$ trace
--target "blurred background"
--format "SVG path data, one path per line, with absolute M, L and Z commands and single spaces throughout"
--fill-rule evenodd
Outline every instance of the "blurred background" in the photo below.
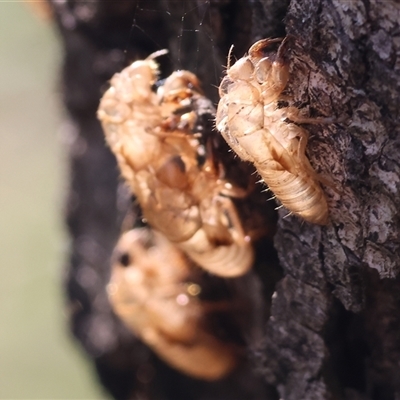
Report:
M 90 367 L 69 335 L 63 303 L 62 276 L 66 253 L 66 237 L 63 231 L 63 196 L 66 179 L 65 157 L 59 135 L 62 113 L 57 88 L 57 75 L 61 60 L 60 47 L 51 23 L 40 18 L 25 3 L 18 1 L 0 1 L 0 250 L 0 399 L 101 399 L 107 397 L 96 383 Z

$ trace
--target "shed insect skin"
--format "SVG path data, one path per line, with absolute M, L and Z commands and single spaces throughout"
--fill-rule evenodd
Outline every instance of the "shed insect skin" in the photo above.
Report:
M 145 218 L 151 226 L 161 232 L 189 255 L 191 259 L 210 272 L 220 276 L 229 277 L 243 275 L 253 266 L 254 252 L 250 238 L 244 231 L 231 197 L 245 197 L 245 191 L 224 180 L 223 171 L 213 158 L 207 144 L 202 144 L 198 133 L 193 132 L 197 117 L 194 104 L 203 98 L 199 82 L 195 75 L 187 71 L 177 71 L 167 78 L 156 94 L 151 89 L 158 77 L 158 67 L 152 54 L 145 60 L 135 62 L 111 79 L 111 88 L 103 95 L 98 112 L 109 145 L 116 156 L 121 172 L 139 201 Z
M 107 287 L 108 297 L 114 311 L 129 329 L 151 348 L 166 362 L 183 373 L 196 378 L 210 381 L 220 379 L 229 373 L 236 367 L 239 357 L 238 347 L 231 343 L 223 342 L 212 334 L 207 327 L 207 314 L 215 310 L 220 311 L 230 307 L 224 302 L 205 303 L 197 297 L 202 288 L 198 285 L 187 279 L 191 271 L 189 261 L 179 250 L 160 234 L 143 228 L 138 228 L 124 233 L 115 248 L 110 281 Z
M 253 163 L 264 181 L 279 200 L 290 212 L 311 223 L 325 225 L 329 222 L 328 209 L 325 195 L 318 181 L 323 181 L 311 166 L 305 152 L 309 133 L 294 123 L 287 122 L 287 119 L 299 122 L 321 122 L 314 119 L 301 118 L 297 109 L 290 107 L 278 108 L 278 101 L 289 80 L 289 64 L 287 60 L 288 44 L 291 38 L 287 37 L 283 39 L 263 39 L 250 46 L 249 54 L 227 68 L 227 74 L 223 79 L 219 88 L 220 99 L 216 119 L 217 128 L 230 146 L 242 159 Z M 268 51 L 270 46 L 281 42 L 277 52 Z

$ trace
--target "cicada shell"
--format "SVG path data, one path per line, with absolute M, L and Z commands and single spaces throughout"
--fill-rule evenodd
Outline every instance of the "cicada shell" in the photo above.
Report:
M 223 79 L 219 88 L 220 99 L 216 119 L 216 126 L 232 149 L 244 160 L 252 162 L 267 185 L 285 207 L 293 213 L 309 222 L 323 225 L 328 223 L 328 208 L 325 195 L 319 183 L 320 179 L 310 164 L 305 152 L 308 134 L 303 128 L 286 120 L 296 118 L 296 110 L 288 107 L 278 108 L 278 101 L 287 84 L 289 76 L 289 66 L 286 58 L 288 39 L 268 39 L 260 40 L 250 47 L 248 55 L 240 59 L 227 69 L 227 74 Z M 268 51 L 272 44 L 282 42 L 276 52 Z
M 213 308 L 199 300 L 198 296 L 201 291 L 201 286 L 187 279 L 191 272 L 188 259 L 174 246 L 159 233 L 142 228 L 129 231 L 122 235 L 115 249 L 110 282 L 107 288 L 109 299 L 113 309 L 130 330 L 151 348 L 167 363 L 184 373 L 199 379 L 210 380 L 220 379 L 234 369 L 238 360 L 238 349 L 232 344 L 222 341 L 209 332 L 206 325 L 207 314 Z M 214 308 L 219 306 L 215 303 Z
M 135 62 L 111 79 L 111 86 L 101 100 L 98 116 L 102 123 L 108 144 L 116 156 L 122 173 L 138 200 L 148 223 L 187 253 L 191 259 L 212 273 L 226 277 L 242 275 L 250 269 L 253 263 L 254 253 L 250 237 L 244 231 L 232 198 L 243 196 L 243 192 L 224 179 L 223 172 L 210 151 L 211 143 L 202 143 L 200 128 L 196 130 L 197 123 L 196 104 L 206 100 L 202 94 L 199 83 L 195 75 L 187 71 L 175 71 L 155 93 L 152 89 L 158 74 L 158 68 L 153 55 L 145 60 Z

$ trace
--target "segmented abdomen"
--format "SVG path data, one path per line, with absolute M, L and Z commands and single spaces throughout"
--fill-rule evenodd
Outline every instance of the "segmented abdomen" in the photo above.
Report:
M 324 225 L 328 223 L 328 207 L 324 193 L 319 184 L 309 174 L 296 175 L 286 170 L 276 161 L 272 161 L 264 165 L 256 165 L 259 173 L 267 184 L 270 189 L 281 202 L 283 206 L 290 210 L 294 214 L 300 216 L 308 222 L 316 224 Z

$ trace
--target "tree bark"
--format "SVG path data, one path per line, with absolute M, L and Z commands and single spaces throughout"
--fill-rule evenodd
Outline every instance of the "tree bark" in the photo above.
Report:
M 73 332 L 95 363 L 100 380 L 115 398 L 184 399 L 394 399 L 400 397 L 400 324 L 399 231 L 400 146 L 399 135 L 400 59 L 400 2 L 357 0 L 345 2 L 335 0 L 283 1 L 279 0 L 99 1 L 83 2 L 72 0 L 61 2 L 50 0 L 65 51 L 63 75 L 64 102 L 69 113 L 70 161 L 70 190 L 67 205 L 67 220 L 71 238 L 71 255 L 66 282 Z M 230 46 L 234 45 L 232 59 L 241 57 L 256 39 L 292 35 L 294 39 L 290 54 L 290 79 L 286 92 L 290 104 L 303 110 L 312 117 L 333 117 L 333 123 L 303 125 L 311 133 L 306 151 L 311 163 L 320 175 L 333 182 L 323 187 L 329 203 L 330 223 L 325 227 L 314 226 L 280 210 L 274 244 L 280 268 L 266 243 L 259 249 L 255 272 L 235 283 L 240 290 L 254 292 L 254 303 L 260 312 L 248 332 L 259 331 L 263 339 L 251 334 L 247 344 L 248 362 L 232 376 L 215 383 L 206 383 L 187 378 L 166 366 L 128 332 L 113 315 L 106 299 L 105 286 L 109 277 L 109 258 L 120 231 L 122 217 L 130 205 L 129 196 L 119 181 L 114 158 L 105 146 L 102 132 L 95 115 L 99 100 L 111 76 L 130 62 L 161 48 L 170 49 L 170 58 L 162 61 L 163 76 L 175 69 L 189 69 L 198 75 L 208 98 L 218 102 L 217 86 L 220 82 Z

